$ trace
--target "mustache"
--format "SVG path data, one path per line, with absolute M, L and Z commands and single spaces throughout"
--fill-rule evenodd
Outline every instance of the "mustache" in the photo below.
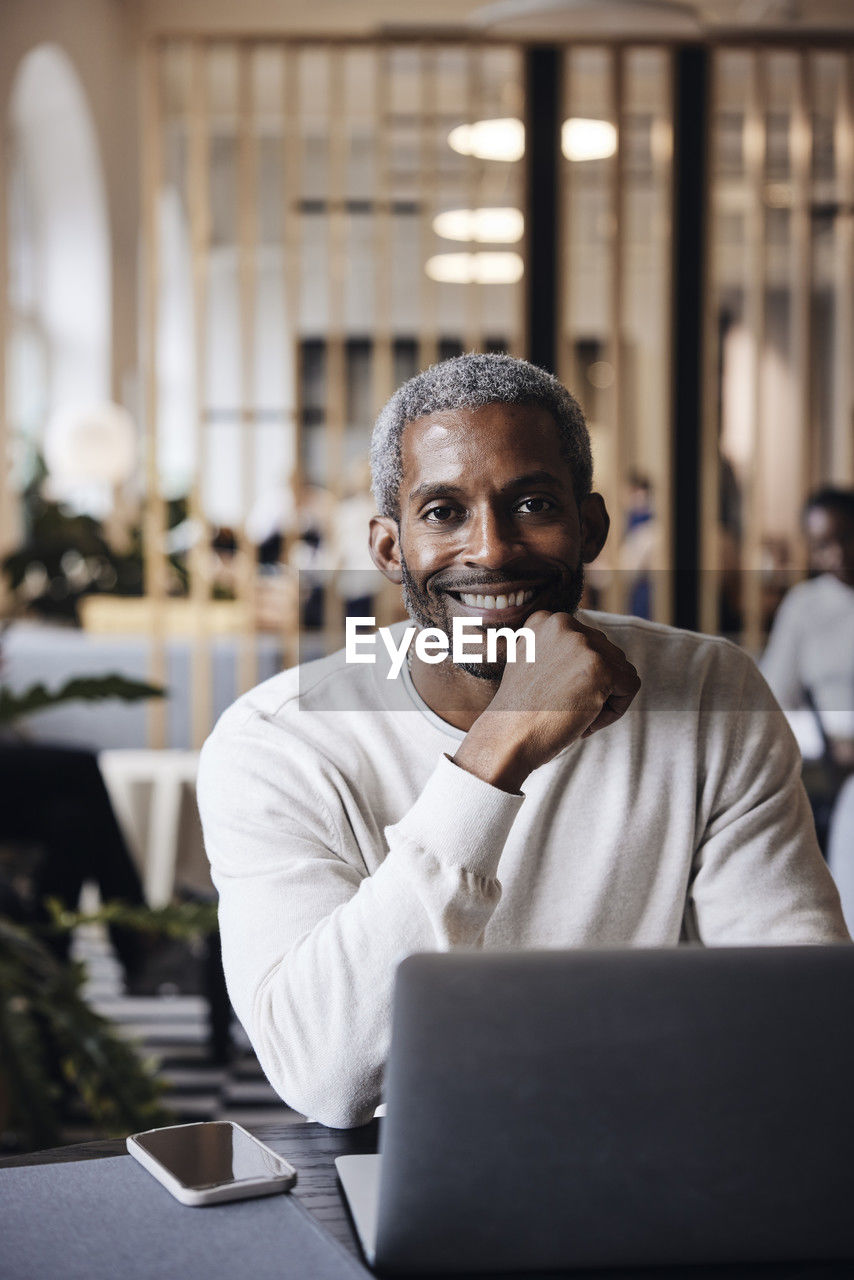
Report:
M 502 581 L 494 571 L 491 573 L 485 572 L 475 575 L 470 575 L 463 579 L 458 578 L 450 579 L 436 578 L 430 582 L 430 590 L 438 590 L 469 593 L 473 589 L 485 586 L 494 586 L 497 580 Z M 536 574 L 520 572 L 505 572 L 504 580 L 519 584 L 546 585 L 553 580 L 553 575 L 545 576 L 541 573 Z

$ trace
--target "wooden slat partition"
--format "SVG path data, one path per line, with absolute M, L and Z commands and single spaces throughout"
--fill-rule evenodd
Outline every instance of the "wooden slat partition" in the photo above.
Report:
M 15 513 L 13 508 L 14 498 L 12 487 L 6 372 L 6 346 L 10 329 L 9 318 L 9 235 L 7 209 L 7 197 L 5 185 L 0 182 L 0 558 L 10 551 L 14 544 Z M 0 180 L 9 172 L 9 157 L 7 153 L 7 131 L 0 127 Z M 0 573 L 0 611 L 6 605 L 8 592 L 6 576 Z
M 145 492 L 143 518 L 144 586 L 151 608 L 149 677 L 153 683 L 165 686 L 167 679 L 165 608 L 167 585 L 167 563 L 165 551 L 166 513 L 158 476 L 158 412 L 159 386 L 157 352 L 161 262 L 159 228 L 159 201 L 162 178 L 162 117 L 160 83 L 161 63 L 159 43 L 151 42 L 143 52 L 142 109 L 143 216 L 145 233 L 143 340 L 145 419 Z M 166 746 L 166 699 L 153 699 L 148 704 L 149 743 L 153 748 Z
M 328 319 L 326 385 L 326 486 L 336 497 L 340 498 L 344 463 L 344 435 L 347 412 L 346 381 L 346 327 L 345 294 L 347 279 L 347 248 L 346 169 L 348 149 L 345 108 L 344 51 L 336 46 L 329 53 L 329 80 L 327 125 L 329 138 L 327 191 L 328 223 Z
M 437 56 L 435 47 L 428 45 L 420 49 L 420 67 L 419 86 L 420 92 L 419 153 L 420 157 L 418 190 L 420 207 L 419 216 L 421 263 L 425 264 L 431 255 L 434 241 L 432 222 L 438 210 L 436 202 L 438 188 L 436 158 Z M 428 276 L 422 265 L 420 277 L 419 369 L 425 369 L 438 360 L 439 342 L 437 307 L 438 292 L 436 282 Z
M 810 113 L 807 56 L 802 49 L 797 55 L 795 92 L 790 123 L 789 144 L 792 185 L 791 266 L 791 360 L 794 391 L 793 410 L 796 416 L 795 429 L 801 445 L 801 472 L 804 498 L 818 481 L 820 436 L 811 429 L 814 415 L 811 380 L 812 227 L 811 223 L 812 169 L 812 133 Z
M 751 56 L 749 97 L 745 114 L 745 162 L 747 198 L 745 249 L 745 322 L 750 344 L 750 383 L 751 389 L 750 442 L 743 483 L 744 526 L 742 556 L 742 600 L 744 642 L 754 652 L 761 645 L 761 516 L 757 470 L 762 444 L 763 399 L 762 388 L 762 358 L 765 340 L 766 257 L 764 188 L 766 167 L 765 64 L 764 54 L 755 52 Z
M 238 49 L 237 132 L 238 272 L 240 355 L 241 504 L 244 522 L 251 508 L 254 494 L 257 447 L 254 404 L 256 273 L 255 268 L 257 244 L 257 154 L 252 87 L 252 46 L 244 42 Z M 237 536 L 237 597 L 246 609 L 247 629 L 240 635 L 238 646 L 237 677 L 238 692 L 242 692 L 257 682 L 257 658 L 255 640 L 255 555 L 242 521 Z
M 297 49 L 287 47 L 283 50 L 282 123 L 282 245 L 284 305 L 285 317 L 283 352 L 284 366 L 293 368 L 293 395 L 290 405 L 285 405 L 285 412 L 291 416 L 294 433 L 292 477 L 297 490 L 302 482 L 302 419 L 298 403 L 299 391 L 300 309 L 302 277 L 300 196 L 303 152 L 299 97 L 300 54 Z
M 301 367 L 300 321 L 302 276 L 300 194 L 303 151 L 300 112 L 299 83 L 300 59 L 299 50 L 287 45 L 282 51 L 282 192 L 281 196 L 284 323 L 282 354 L 285 369 L 291 368 L 292 394 L 290 404 L 283 405 L 286 424 L 290 420 L 293 440 L 290 480 L 294 500 L 299 499 L 303 484 L 303 419 L 300 393 Z M 283 602 L 280 637 L 284 667 L 298 662 L 299 601 L 288 599 Z M 283 551 L 286 556 L 291 549 L 285 536 Z
M 835 269 L 834 274 L 835 320 L 834 333 L 831 477 L 837 484 L 854 486 L 854 370 L 851 365 L 854 354 L 854 53 L 845 54 L 834 123 L 834 137 L 837 172 L 837 196 L 839 212 L 835 222 Z
M 188 502 L 188 516 L 199 532 L 189 554 L 190 597 L 193 603 L 193 631 L 191 655 L 191 740 L 194 747 L 199 749 L 210 730 L 213 718 L 211 642 L 207 624 L 209 599 L 210 534 L 202 500 L 202 487 L 206 466 L 208 256 L 210 248 L 209 154 L 210 150 L 207 81 L 207 45 L 195 41 L 190 48 L 190 78 L 187 125 L 188 149 L 187 175 L 192 277 L 192 301 L 194 352 L 195 469 Z
M 673 428 L 670 389 L 672 374 L 672 362 L 669 339 L 672 328 L 671 303 L 672 290 L 668 288 L 665 320 L 660 356 L 662 362 L 661 377 L 665 392 L 666 408 L 660 426 L 660 437 L 655 469 L 654 513 L 659 529 L 659 558 L 656 562 L 652 582 L 652 614 L 654 621 L 669 623 L 673 620 L 674 585 L 672 573 L 666 559 L 669 553 L 664 549 L 672 547 L 672 438 Z M 674 79 L 674 55 L 671 49 L 666 59 L 665 98 L 661 115 L 656 122 L 662 135 L 670 137 L 670 147 L 652 146 L 653 184 L 659 195 L 659 208 L 673 210 L 672 126 Z
M 558 269 L 557 312 L 558 332 L 556 346 L 556 374 L 575 397 L 581 402 L 580 373 L 574 358 L 572 320 L 574 265 L 571 247 L 571 215 L 573 192 L 573 167 L 563 158 L 559 170 L 558 213 L 560 229 L 557 239 L 557 265 Z M 563 120 L 571 117 L 572 89 L 571 62 L 568 49 L 564 54 L 561 81 L 561 113 Z M 527 265 L 530 229 L 526 218 L 520 251 Z
M 465 352 L 482 350 L 482 287 L 479 283 L 473 282 L 465 286 L 464 301 L 465 314 L 464 319 L 463 348 Z M 479 119 L 482 96 L 482 72 L 480 51 L 472 45 L 467 50 L 466 117 L 471 124 Z M 467 205 L 472 211 L 478 207 L 484 162 L 471 155 L 468 160 L 467 185 Z M 467 247 L 470 252 L 477 252 L 479 245 L 471 242 Z
M 608 433 L 612 471 L 606 494 L 606 501 L 611 517 L 614 541 L 611 553 L 613 557 L 624 528 L 623 472 L 628 457 L 626 424 L 623 409 L 623 329 L 625 298 L 624 232 L 625 228 L 625 153 L 624 50 L 618 47 L 609 51 L 608 68 L 610 104 L 616 129 L 616 151 L 609 165 L 609 198 L 610 280 L 606 358 L 613 371 L 613 378 L 606 398 Z M 624 612 L 626 605 L 624 583 L 620 572 L 611 574 L 605 594 L 606 608 L 617 613 Z
M 374 83 L 374 95 L 376 175 L 374 201 L 373 275 L 374 301 L 372 364 L 372 398 L 374 416 L 378 413 L 393 392 L 392 265 L 389 249 L 393 242 L 392 213 L 390 114 L 390 53 L 387 46 L 381 44 L 375 53 L 377 68 Z
M 511 340 L 508 349 L 509 353 L 517 358 L 525 358 L 527 354 L 525 328 L 525 292 L 524 285 L 521 281 L 519 286 L 515 289 Z M 558 290 L 557 313 L 556 322 L 559 330 L 555 347 L 557 354 L 556 360 L 558 365 L 561 359 L 563 322 L 560 299 L 560 290 Z M 514 56 L 516 81 L 521 83 L 523 76 L 521 52 L 516 51 Z M 521 209 L 524 205 L 524 198 L 517 177 L 515 184 L 515 197 L 512 203 Z M 514 248 L 523 258 L 523 262 L 527 261 L 525 248 L 527 240 L 527 231 L 523 228 L 523 239 Z M 565 187 L 561 182 L 557 205 L 560 209 Z M 559 233 L 558 238 L 558 263 L 561 263 L 561 249 L 563 238 Z M 561 211 L 561 226 L 566 227 L 566 221 Z M 518 165 L 515 173 L 519 175 Z
M 702 370 L 703 386 L 703 416 L 701 425 L 700 504 L 700 580 L 698 596 L 700 631 L 713 634 L 718 630 L 721 577 L 721 545 L 719 525 L 720 485 L 720 416 L 721 402 L 719 377 L 720 357 L 715 280 L 719 268 L 715 242 L 711 230 L 715 213 L 715 206 L 707 190 L 707 240 L 709 256 L 706 264 L 703 325 L 704 345 Z M 711 91 L 709 107 L 712 131 L 720 117 L 723 96 L 721 82 L 723 71 L 721 58 L 712 61 Z M 717 177 L 709 164 L 709 181 L 713 184 Z M 674 56 L 671 52 L 671 80 L 672 84 Z
M 328 154 L 327 202 L 328 212 L 328 328 L 326 347 L 326 388 L 325 411 L 326 451 L 326 487 L 336 501 L 342 497 L 345 463 L 345 432 L 347 420 L 347 388 L 345 291 L 347 286 L 347 169 L 348 145 L 345 85 L 345 52 L 339 45 L 329 51 L 329 85 L 327 102 Z M 324 613 L 327 652 L 339 647 L 342 622 L 342 599 L 337 589 L 338 571 L 326 574 Z M 334 529 L 325 530 L 329 547 L 334 546 Z

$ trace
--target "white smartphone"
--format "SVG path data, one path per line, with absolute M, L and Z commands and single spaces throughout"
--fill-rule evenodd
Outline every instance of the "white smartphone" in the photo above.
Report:
M 229 1121 L 212 1121 L 159 1128 L 134 1134 L 127 1138 L 127 1149 L 172 1195 L 185 1205 L 200 1206 L 232 1200 L 268 1195 L 291 1190 L 297 1179 L 296 1170 L 283 1158 L 239 1125 Z

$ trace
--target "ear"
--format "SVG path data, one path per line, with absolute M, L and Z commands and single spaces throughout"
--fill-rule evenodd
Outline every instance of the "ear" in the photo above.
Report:
M 371 519 L 370 526 L 369 548 L 372 559 L 376 566 L 389 581 L 399 585 L 402 581 L 401 561 L 398 522 L 390 517 L 376 516 Z
M 582 559 L 584 563 L 590 563 L 596 559 L 605 543 L 610 525 L 610 519 L 601 494 L 593 492 L 581 503 L 579 511 L 582 537 Z

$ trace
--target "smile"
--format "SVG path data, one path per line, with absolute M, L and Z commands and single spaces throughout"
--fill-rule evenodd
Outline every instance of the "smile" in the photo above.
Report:
M 534 590 L 520 590 L 499 595 L 459 593 L 459 600 L 468 607 L 490 610 L 501 610 L 513 607 L 519 607 L 529 602 L 536 594 Z

